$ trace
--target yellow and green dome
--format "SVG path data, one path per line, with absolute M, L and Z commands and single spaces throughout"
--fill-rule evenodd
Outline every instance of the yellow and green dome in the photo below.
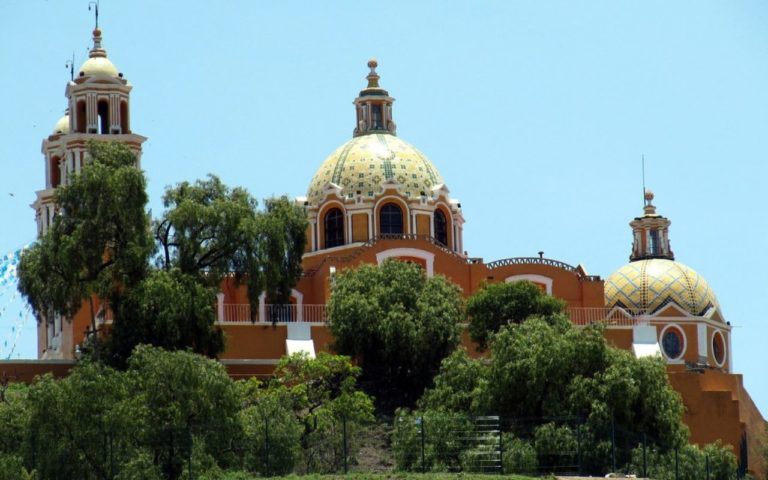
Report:
M 415 147 L 393 135 L 386 133 L 375 133 L 355 137 L 338 148 L 323 162 L 311 181 L 307 195 L 310 204 L 317 205 L 323 198 L 323 190 L 329 182 L 340 186 L 344 197 L 354 196 L 357 192 L 366 197 L 372 197 L 381 192 L 384 183 L 393 179 L 400 184 L 400 190 L 404 195 L 418 196 L 423 192 L 429 192 L 433 186 L 443 183 L 443 179 L 431 161 Z
M 620 268 L 605 280 L 605 301 L 608 308 L 619 307 L 642 311 L 649 314 L 656 313 L 668 304 L 673 303 L 692 315 L 701 316 L 712 308 L 719 308 L 719 304 L 713 291 L 705 279 L 694 270 L 687 266 L 671 260 L 658 258 L 634 261 Z

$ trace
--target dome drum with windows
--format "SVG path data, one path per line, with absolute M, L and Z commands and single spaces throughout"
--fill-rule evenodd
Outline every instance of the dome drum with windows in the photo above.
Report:
M 449 191 L 436 167 L 424 154 L 412 145 L 396 136 L 396 127 L 392 115 L 393 98 L 380 86 L 376 60 L 370 60 L 367 86 L 354 101 L 356 112 L 356 122 L 352 139 L 343 144 L 327 157 L 311 180 L 306 196 L 296 199 L 307 208 L 311 228 L 308 234 L 311 252 L 367 241 L 386 235 L 410 234 L 427 237 L 460 254 L 463 219 L 459 202 L 449 197 Z

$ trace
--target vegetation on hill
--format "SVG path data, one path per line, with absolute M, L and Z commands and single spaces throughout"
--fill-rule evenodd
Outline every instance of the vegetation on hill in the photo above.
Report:
M 463 319 L 463 303 L 459 288 L 442 276 L 427 278 L 423 269 L 413 263 L 390 260 L 379 266 L 363 265 L 356 269 L 343 271 L 333 279 L 332 294 L 328 308 L 329 326 L 335 340 L 333 348 L 339 353 L 353 357 L 362 368 L 361 380 L 365 390 L 375 397 L 379 408 L 389 413 L 399 406 L 412 406 L 437 372 L 441 362 L 458 344 L 460 337 L 460 323 Z
M 339 433 L 342 420 L 354 425 L 373 420 L 371 399 L 354 387 L 360 371 L 345 357 L 321 354 L 314 360 L 299 355 L 283 359 L 273 380 L 264 385 L 255 380 L 232 382 L 221 364 L 190 352 L 169 352 L 156 347 L 140 346 L 134 352 L 124 372 L 90 361 L 80 362 L 65 379 L 58 380 L 46 375 L 31 386 L 11 385 L 4 388 L 0 411 L 0 478 L 22 479 L 32 471 L 35 479 L 186 479 L 191 468 L 196 478 L 222 478 L 227 470 L 269 476 L 298 472 L 336 472 L 341 468 L 343 450 Z

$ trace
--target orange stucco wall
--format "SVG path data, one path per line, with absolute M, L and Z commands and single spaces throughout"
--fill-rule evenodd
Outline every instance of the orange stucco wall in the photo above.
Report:
M 416 234 L 422 235 L 429 236 L 431 232 L 430 225 L 430 216 L 425 214 L 416 214 Z
M 363 242 L 367 241 L 369 237 L 368 232 L 368 216 L 365 212 L 361 214 L 352 214 L 352 242 Z
M 688 371 L 669 371 L 670 383 L 681 396 L 685 407 L 684 420 L 691 432 L 691 442 L 699 444 L 709 443 L 720 439 L 725 443 L 735 446 L 734 450 L 738 453 L 742 434 L 746 433 L 748 441 L 748 469 L 758 478 L 764 478 L 766 471 L 763 454 L 766 445 L 765 430 L 765 421 L 749 395 L 743 387 L 742 376 L 737 374 L 730 374 L 712 370 L 701 373 Z

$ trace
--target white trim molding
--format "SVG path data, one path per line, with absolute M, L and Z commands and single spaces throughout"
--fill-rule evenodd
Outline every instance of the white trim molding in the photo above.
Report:
M 426 269 L 427 277 L 432 277 L 434 274 L 434 254 L 423 250 L 412 248 L 395 248 L 386 250 L 385 250 L 376 254 L 377 264 L 380 265 L 388 258 L 406 257 L 410 257 L 422 259 L 426 262 Z
M 545 285 L 546 292 L 548 295 L 552 295 L 552 290 L 553 282 L 552 278 L 541 275 L 535 274 L 519 274 L 517 275 L 513 275 L 506 278 L 504 282 L 526 281 L 530 281 L 536 283 Z

